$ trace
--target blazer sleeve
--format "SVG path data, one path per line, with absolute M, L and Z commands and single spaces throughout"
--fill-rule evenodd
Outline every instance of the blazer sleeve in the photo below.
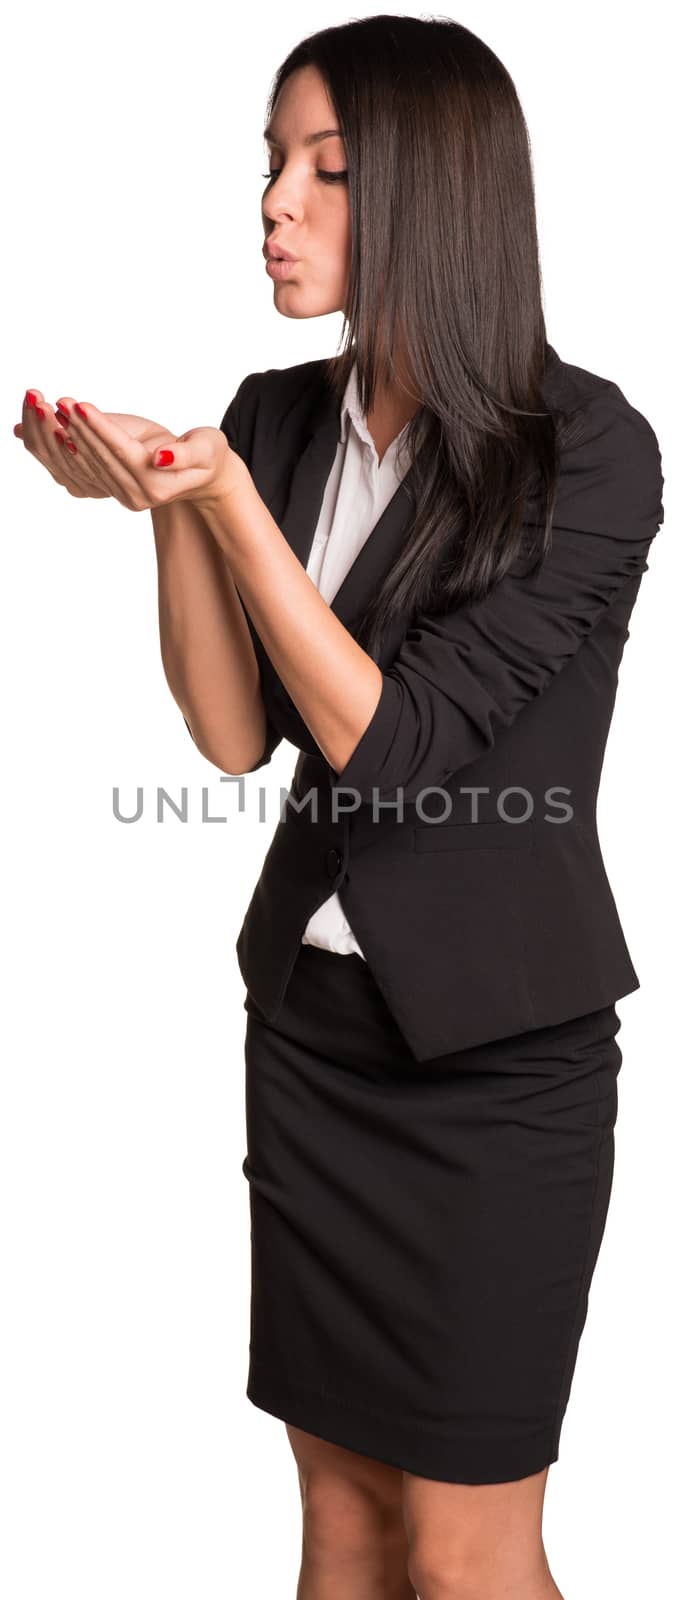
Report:
M 255 395 L 256 379 L 260 377 L 260 373 L 251 373 L 243 379 L 227 408 L 219 426 L 224 433 L 230 446 L 249 465 L 246 441 L 251 438 L 252 405 Z M 252 773 L 269 762 L 282 737 L 273 723 L 266 707 L 266 735 L 263 753 L 255 765 L 245 770 Z M 260 645 L 243 602 L 241 601 L 260 668 L 261 664 L 259 653 Z M 184 721 L 191 737 L 194 737 L 185 716 Z
M 626 584 L 647 569 L 647 552 L 663 519 L 661 454 L 655 434 L 646 419 L 628 403 L 618 386 L 609 382 L 585 405 L 582 429 L 576 443 L 563 446 L 550 547 L 539 571 L 522 577 L 512 568 L 484 598 L 439 615 L 418 614 L 406 633 L 399 652 L 383 676 L 381 696 L 370 721 L 340 774 L 330 769 L 332 787 L 353 788 L 363 799 L 371 800 L 373 788 L 383 800 L 401 795 L 403 802 L 413 800 L 424 787 L 437 785 L 491 749 L 500 730 L 510 726 L 524 707 L 541 694 L 572 657 Z

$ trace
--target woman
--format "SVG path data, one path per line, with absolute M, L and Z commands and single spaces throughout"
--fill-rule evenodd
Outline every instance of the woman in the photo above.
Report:
M 286 1422 L 302 1489 L 304 1532 L 299 1598 L 558 1597 L 542 1542 L 542 1514 L 609 1204 L 620 1057 L 615 1001 L 638 986 L 596 840 L 595 801 L 629 619 L 662 512 L 660 452 L 652 428 L 613 382 L 562 361 L 545 339 L 528 137 L 512 80 L 491 50 L 450 21 L 379 16 L 324 30 L 297 45 L 278 71 L 270 101 L 263 245 L 278 311 L 294 319 L 343 311 L 351 343 L 337 358 L 247 375 L 217 429 L 194 429 L 178 440 L 157 424 L 61 399 L 55 417 L 36 390 L 15 432 L 72 494 L 111 494 L 131 509 L 152 511 L 159 569 L 162 655 L 168 683 L 201 753 L 230 774 L 258 770 L 286 736 L 301 752 L 290 793 L 237 942 L 246 987 L 247 1157 L 252 1225 L 251 1401 Z

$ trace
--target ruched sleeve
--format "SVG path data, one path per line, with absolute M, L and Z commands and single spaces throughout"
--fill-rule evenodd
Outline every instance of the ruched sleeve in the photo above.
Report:
M 439 784 L 491 749 L 500 730 L 509 727 L 527 704 L 541 694 L 571 659 L 624 586 L 646 570 L 650 545 L 663 519 L 661 453 L 649 422 L 628 403 L 617 384 L 607 383 L 585 405 L 583 427 L 576 442 L 563 447 L 550 548 L 538 573 L 519 576 L 519 561 L 484 598 L 441 615 L 416 615 L 397 655 L 383 675 L 381 695 L 371 719 L 341 773 L 330 772 L 333 787 L 351 788 L 369 803 L 374 789 L 383 800 L 401 795 L 404 802 L 414 800 L 421 789 Z

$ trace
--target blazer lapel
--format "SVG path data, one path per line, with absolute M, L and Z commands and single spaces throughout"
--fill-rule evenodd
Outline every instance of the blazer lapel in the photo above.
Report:
M 287 540 L 302 565 L 307 567 L 325 489 L 334 460 L 340 436 L 340 402 L 327 383 L 321 382 L 319 398 L 313 409 L 310 424 L 312 430 L 293 472 L 286 508 L 278 522 Z M 380 580 L 385 576 L 400 552 L 413 512 L 413 504 L 407 491 L 411 468 L 398 486 L 347 572 L 329 606 L 347 627 L 354 626 Z
M 276 519 L 304 569 L 308 562 L 324 492 L 340 437 L 340 402 L 326 380 L 323 360 L 318 365 L 318 381 L 311 402 L 304 443 L 293 473 L 285 511 Z M 411 471 L 410 467 L 347 572 L 330 605 L 345 627 L 354 628 L 377 586 L 397 559 L 413 516 L 413 503 L 409 493 Z M 548 342 L 546 346 L 546 381 L 556 374 L 561 365 L 557 352 Z

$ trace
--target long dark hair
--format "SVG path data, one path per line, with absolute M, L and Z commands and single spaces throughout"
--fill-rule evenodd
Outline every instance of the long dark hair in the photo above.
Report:
M 546 402 L 542 390 L 548 350 L 543 309 L 531 150 L 527 127 L 512 78 L 492 50 L 472 32 L 452 20 L 381 14 L 322 29 L 296 44 L 276 72 L 267 107 L 270 119 L 282 84 L 297 67 L 316 66 L 331 98 L 346 149 L 352 234 L 350 271 L 341 337 L 350 339 L 328 363 L 329 383 L 341 398 L 353 363 L 365 415 L 373 404 L 377 379 L 390 384 L 396 370 L 392 351 L 403 351 L 420 405 L 406 432 L 415 456 L 406 487 L 416 511 L 398 559 L 362 616 L 358 637 L 368 653 L 377 654 L 387 623 L 402 612 L 447 610 L 483 597 L 526 550 L 525 508 L 532 489 L 543 499 L 539 516 L 529 519 L 531 571 L 541 563 L 549 548 L 562 436 L 571 415 Z

